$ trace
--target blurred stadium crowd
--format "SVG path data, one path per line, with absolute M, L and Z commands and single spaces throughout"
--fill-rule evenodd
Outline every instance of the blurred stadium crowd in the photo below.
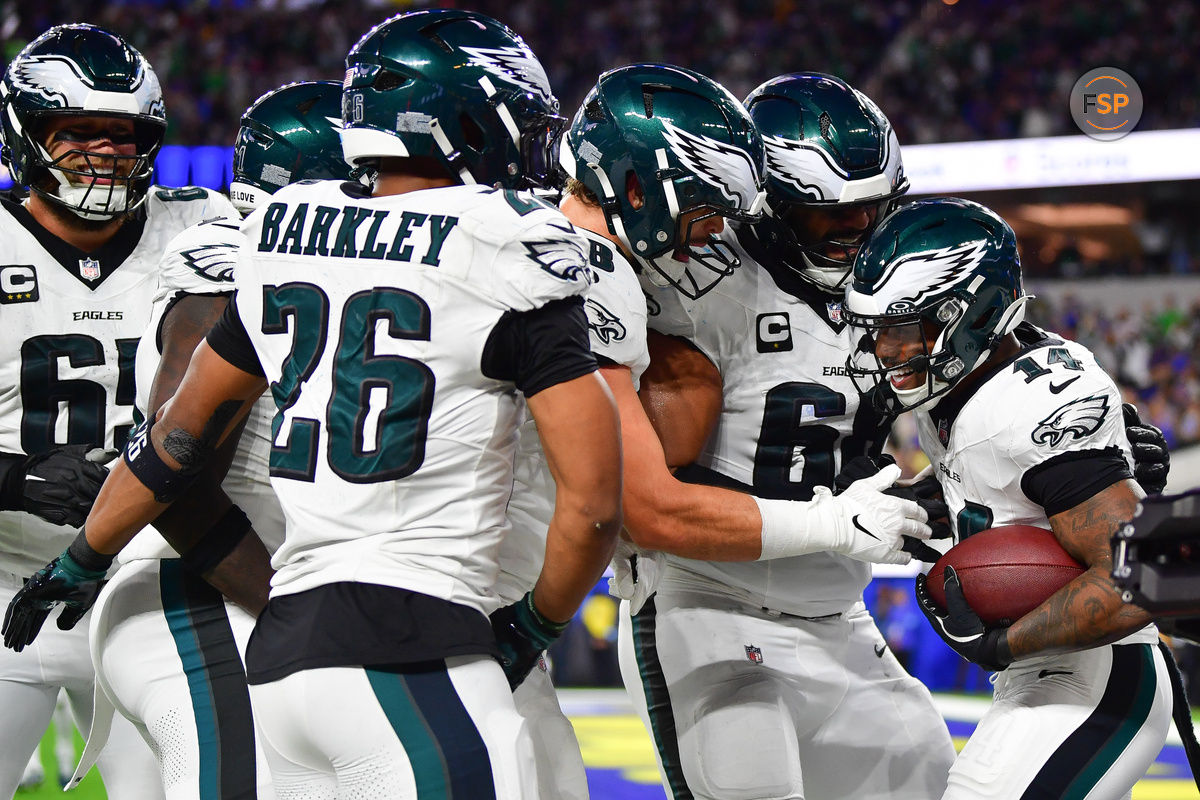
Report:
M 1200 127 L 1200 94 L 1174 89 L 1193 85 L 1200 59 L 1192 39 L 1200 24 L 1200 4 L 1154 4 L 1147 0 L 883 0 L 847 6 L 839 0 L 746 0 L 718 4 L 707 0 L 612 0 L 588 5 L 570 0 L 443 0 L 435 3 L 368 0 L 114 0 L 101 4 L 80 0 L 23 1 L 0 6 L 5 62 L 36 34 L 63 20 L 87 21 L 119 31 L 147 56 L 163 81 L 169 116 L 168 143 L 227 145 L 233 138 L 241 111 L 265 90 L 300 79 L 341 79 L 344 54 L 361 32 L 395 12 L 433 5 L 469 7 L 496 16 L 521 32 L 539 54 L 568 116 L 604 69 L 638 60 L 682 63 L 714 77 L 742 97 L 767 76 L 806 68 L 836 73 L 880 102 L 904 144 L 1075 133 L 1064 99 L 1084 64 L 1119 64 L 1137 78 L 1146 98 L 1139 130 Z M 1032 315 L 1039 323 L 1092 347 L 1175 448 L 1200 441 L 1200 308 L 1129 308 L 1115 316 L 1068 301 L 1056 304 L 1041 302 Z M 1045 266 L 1027 262 L 1031 275 L 1085 279 L 1108 274 L 1200 272 L 1200 233 L 1186 208 L 1160 203 L 1143 215 L 1142 260 L 1107 263 L 1085 259 L 1067 245 Z
M 1078 64 L 1118 64 L 1137 78 L 1146 98 L 1140 130 L 1200 126 L 1200 95 L 1174 88 L 1192 85 L 1200 63 L 1193 37 L 1200 26 L 1200 6 L 1193 3 L 1156 4 L 1148 0 L 890 0 L 847 5 L 839 0 L 740 0 L 731 4 L 704 0 L 611 0 L 593 4 L 564 0 L 454 0 L 439 2 L 389 2 L 289 0 L 113 0 L 100 4 L 86 0 L 23 0 L 0 7 L 6 61 L 33 36 L 63 20 L 86 21 L 119 31 L 147 56 L 163 80 L 171 122 L 168 141 L 189 144 L 225 144 L 233 138 L 240 112 L 261 93 L 293 79 L 341 79 L 344 54 L 362 31 L 394 12 L 433 5 L 469 7 L 498 17 L 523 34 L 541 57 L 558 96 L 570 113 L 602 70 L 639 60 L 685 64 L 719 80 L 741 98 L 767 76 L 805 69 L 836 73 L 881 103 L 905 144 L 1075 133 L 1064 99 L 1079 74 Z

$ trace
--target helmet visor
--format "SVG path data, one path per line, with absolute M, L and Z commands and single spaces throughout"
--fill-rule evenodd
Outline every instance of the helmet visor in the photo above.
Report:
M 520 133 L 518 142 L 524 174 L 524 188 L 555 188 L 560 178 L 560 171 L 558 167 L 558 141 L 567 121 L 557 114 L 543 112 L 518 115 L 518 126 Z

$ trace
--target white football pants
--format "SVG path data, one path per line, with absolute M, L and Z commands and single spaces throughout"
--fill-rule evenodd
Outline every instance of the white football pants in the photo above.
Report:
M 278 800 L 414 800 L 419 797 L 451 796 L 484 800 L 527 800 L 537 794 L 531 739 L 500 667 L 490 656 L 460 656 L 446 659 L 424 672 L 395 673 L 350 666 L 304 670 L 272 682 L 250 687 L 257 721 Z
M 524 718 L 533 746 L 540 800 L 587 800 L 589 796 L 585 767 L 577 738 L 571 723 L 562 710 L 543 657 L 513 694 L 517 712 Z
M 254 618 L 200 578 L 186 571 L 178 559 L 143 559 L 125 564 L 110 582 L 92 614 L 92 648 L 97 674 L 96 720 L 80 767 L 85 767 L 94 747 L 103 741 L 104 715 L 116 710 L 133 722 L 157 755 L 167 800 L 271 800 L 270 774 L 256 736 L 243 663 L 244 649 L 254 625 Z
M 65 691 L 75 724 L 82 731 L 89 730 L 93 712 L 93 685 L 95 677 L 88 647 L 89 616 L 85 616 L 70 632 L 57 629 L 55 610 L 46 621 L 35 641 L 19 653 L 0 646 L 0 798 L 12 798 L 29 757 L 48 727 L 60 688 Z M 99 756 L 98 764 L 109 800 L 152 800 L 163 797 L 157 765 L 150 750 L 130 723 L 123 719 L 114 725 L 108 742 Z M 0 572 L 0 604 L 5 608 L 25 581 L 9 573 Z
M 942 796 L 954 754 L 950 735 L 926 688 L 901 668 L 862 602 L 836 617 L 811 620 L 768 612 L 703 592 L 662 586 L 636 617 L 629 618 L 627 602 L 621 603 L 619 648 L 624 681 L 655 742 L 664 784 L 673 797 L 718 800 L 843 800 L 848 799 L 926 800 Z
M 945 800 L 992 798 L 1008 800 L 1064 797 L 1098 800 L 1126 799 L 1161 751 L 1171 722 L 1172 692 L 1163 657 L 1155 644 L 1112 645 L 1058 656 L 1017 662 L 996 676 L 993 702 L 952 767 Z

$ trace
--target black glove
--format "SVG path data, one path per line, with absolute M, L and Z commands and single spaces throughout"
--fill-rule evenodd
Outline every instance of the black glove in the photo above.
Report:
M 926 575 L 920 573 L 916 579 L 916 591 L 919 607 L 941 638 L 962 657 L 991 671 L 999 671 L 1004 669 L 1013 661 L 1007 641 L 1007 627 L 987 628 L 965 599 L 960 581 L 952 566 L 947 565 L 944 569 L 944 586 L 947 609 L 943 611 L 936 606 L 928 592 Z
M 952 533 L 948 520 L 948 508 L 943 498 L 941 485 L 932 475 L 908 487 L 893 486 L 884 490 L 884 494 L 914 501 L 924 509 L 929 517 L 928 524 L 932 530 L 931 539 L 951 539 Z M 834 495 L 839 494 L 847 489 L 853 482 L 876 474 L 880 470 L 897 462 L 889 453 L 878 456 L 857 456 L 845 464 L 834 480 Z M 936 562 L 943 554 L 921 540 L 906 535 L 901 549 L 919 560 L 931 563 Z
M 82 565 L 72 554 L 73 550 L 78 552 L 78 537 L 75 543 L 26 581 L 8 605 L 1 630 L 5 646 L 19 652 L 36 638 L 51 610 L 61 601 L 65 607 L 56 621 L 60 630 L 71 630 L 94 604 L 105 583 L 107 567 L 92 569 Z M 111 564 L 112 556 L 102 556 L 94 565 L 98 567 L 106 559 Z
M 561 635 L 569 623 L 556 623 L 546 619 L 538 612 L 533 603 L 531 591 L 520 600 L 510 605 L 499 608 L 489 616 L 501 654 L 501 664 L 512 690 L 516 690 L 536 664 L 542 653 Z
M 1161 494 L 1166 485 L 1170 466 L 1170 458 L 1165 438 L 1160 429 L 1141 420 L 1136 407 L 1130 403 L 1124 403 L 1122 407 L 1127 437 L 1131 446 L 1134 462 L 1134 477 L 1147 495 Z
M 29 512 L 53 524 L 79 527 L 84 523 L 93 502 L 108 472 L 102 465 L 115 458 L 115 453 L 86 445 L 67 445 L 21 459 L 8 459 L 0 492 L 0 508 Z

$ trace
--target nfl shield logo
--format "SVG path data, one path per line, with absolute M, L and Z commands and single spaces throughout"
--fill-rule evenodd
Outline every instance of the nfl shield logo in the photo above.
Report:
M 88 258 L 79 260 L 79 269 L 81 277 L 87 280 L 94 280 L 100 277 L 101 273 L 100 264 L 98 260 Z
M 758 664 L 763 664 L 763 657 L 761 649 L 752 645 L 746 645 L 745 648 L 746 655 L 749 661 Z
M 948 446 L 950 427 L 949 421 L 945 419 L 938 419 L 937 431 L 939 440 L 942 446 L 944 447 Z
M 830 321 L 836 324 L 840 324 L 842 321 L 842 302 L 827 302 L 827 314 Z

